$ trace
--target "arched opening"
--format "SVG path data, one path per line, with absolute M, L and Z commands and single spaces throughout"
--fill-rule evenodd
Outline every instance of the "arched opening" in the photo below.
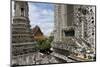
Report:
M 24 8 L 21 8 L 21 16 L 24 16 Z

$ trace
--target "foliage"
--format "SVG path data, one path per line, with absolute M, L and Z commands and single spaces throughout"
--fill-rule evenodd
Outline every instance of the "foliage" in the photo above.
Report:
M 38 49 L 43 50 L 52 48 L 51 47 L 51 42 L 53 41 L 53 37 L 50 37 L 44 40 L 41 40 L 37 41 L 38 47 Z

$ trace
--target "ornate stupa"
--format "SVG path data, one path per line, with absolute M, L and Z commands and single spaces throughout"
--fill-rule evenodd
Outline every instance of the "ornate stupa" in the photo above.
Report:
M 23 2 L 22 0 L 22 2 L 18 1 L 15 1 L 14 7 L 15 13 L 13 14 L 15 14 L 13 19 L 12 28 L 12 54 L 15 56 L 28 53 L 34 51 L 35 51 L 35 47 L 34 49 L 35 43 L 32 37 L 32 33 L 30 27 L 30 21 L 28 17 L 29 17 L 28 12 L 29 11 L 28 4 L 27 2 Z

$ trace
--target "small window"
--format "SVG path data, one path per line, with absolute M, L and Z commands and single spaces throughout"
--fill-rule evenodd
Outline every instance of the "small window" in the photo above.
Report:
M 94 33 L 91 34 L 94 35 Z
M 24 16 L 24 8 L 21 8 L 21 16 Z
M 67 30 L 69 31 L 64 31 L 66 37 L 67 36 L 74 36 L 75 35 L 75 31 L 73 30 Z
M 91 19 L 94 19 L 94 17 L 91 17 Z
M 94 23 L 94 21 L 91 22 Z

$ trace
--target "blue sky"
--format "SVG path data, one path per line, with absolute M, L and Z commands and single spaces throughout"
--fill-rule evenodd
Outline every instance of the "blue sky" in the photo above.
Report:
M 41 29 L 41 30 L 44 34 L 45 35 L 47 36 L 51 34 L 50 33 L 53 31 L 54 25 L 54 4 L 44 3 L 39 3 L 35 2 L 37 3 L 32 2 L 28 2 L 29 8 L 29 16 L 31 27 L 32 28 L 36 26 L 37 24 Z M 13 11 L 12 15 L 14 16 L 14 2 L 12 2 L 12 13 Z
M 45 35 L 47 36 L 51 34 L 50 33 L 53 31 L 54 23 L 54 5 L 52 4 L 42 3 L 38 3 L 28 2 L 29 6 L 29 15 L 30 23 L 32 27 L 31 28 L 35 27 L 37 24 L 41 29 L 41 30 L 44 34 Z

